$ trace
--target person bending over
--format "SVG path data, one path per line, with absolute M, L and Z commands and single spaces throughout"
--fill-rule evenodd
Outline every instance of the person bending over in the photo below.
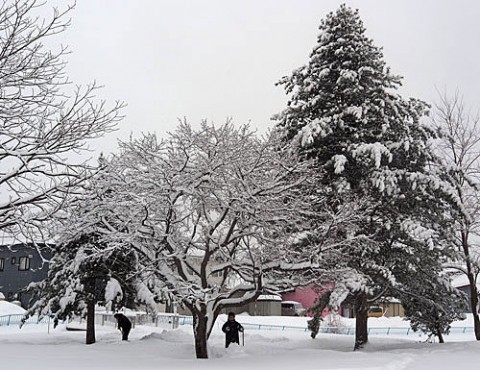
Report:
M 122 334 L 122 340 L 126 341 L 127 339 L 128 341 L 128 336 L 131 329 L 132 325 L 131 321 L 124 315 L 120 313 L 116 313 L 114 316 L 117 321 L 117 323 L 118 327 Z

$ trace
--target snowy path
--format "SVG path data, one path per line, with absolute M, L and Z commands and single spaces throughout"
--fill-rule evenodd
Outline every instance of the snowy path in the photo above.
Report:
M 83 369 L 126 369 L 135 370 L 158 369 L 266 369 L 287 370 L 308 369 L 367 369 L 371 370 L 432 369 L 450 369 L 472 370 L 480 368 L 480 344 L 475 342 L 465 342 L 449 343 L 443 345 L 422 343 L 392 338 L 371 337 L 371 345 L 361 352 L 352 352 L 352 336 L 321 335 L 315 340 L 310 339 L 307 333 L 287 332 L 266 332 L 252 331 L 246 333 L 246 346 L 223 349 L 223 336 L 218 331 L 213 334 L 210 343 L 210 360 L 193 360 L 194 352 L 191 327 L 184 327 L 174 331 L 163 331 L 159 328 L 138 327 L 132 331 L 131 341 L 126 343 L 119 340 L 119 334 L 115 329 L 108 327 L 99 327 L 97 333 L 97 344 L 89 346 L 83 344 L 85 334 L 81 332 L 67 332 L 61 327 L 47 334 L 45 326 L 35 326 L 19 330 L 13 327 L 0 329 L 0 360 L 6 369 L 38 370 Z

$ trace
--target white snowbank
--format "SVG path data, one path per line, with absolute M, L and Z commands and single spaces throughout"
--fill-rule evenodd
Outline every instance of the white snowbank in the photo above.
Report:
M 26 310 L 19 306 L 15 304 L 5 301 L 0 301 L 0 316 L 9 315 L 25 314 Z
M 271 369 L 279 370 L 308 369 L 418 370 L 423 369 L 449 370 L 453 369 L 470 370 L 478 369 L 480 361 L 480 343 L 475 342 L 472 334 L 469 342 L 452 342 L 441 345 L 437 343 L 421 343 L 417 341 L 383 337 L 372 337 L 368 346 L 360 352 L 353 352 L 353 336 L 321 334 L 313 341 L 307 333 L 298 332 L 260 331 L 247 330 L 245 334 L 245 346 L 234 346 L 224 349 L 224 337 L 219 329 L 215 329 L 209 342 L 210 360 L 196 360 L 191 325 L 171 331 L 153 327 L 138 326 L 132 330 L 129 342 L 122 342 L 119 331 L 111 327 L 97 327 L 97 344 L 89 346 L 84 345 L 85 332 L 68 332 L 61 326 L 47 334 L 46 325 L 31 325 L 20 330 L 16 327 L 0 327 L 0 356 L 2 363 L 8 364 L 8 370 L 21 369 L 49 370 L 78 369 L 101 370 L 194 369 L 202 370 Z
M 402 339 L 390 337 L 371 336 L 369 344 L 362 351 L 353 352 L 354 337 L 350 335 L 321 334 L 313 341 L 307 332 L 295 331 L 265 331 L 245 329 L 245 346 L 234 346 L 224 349 L 224 336 L 217 324 L 209 341 L 210 360 L 195 360 L 192 326 L 182 326 L 176 330 L 137 325 L 132 331 L 128 342 L 122 342 L 120 332 L 112 327 L 97 326 L 97 344 L 90 346 L 85 346 L 85 332 L 65 331 L 65 325 L 61 325 L 48 333 L 47 325 L 28 325 L 21 329 L 16 326 L 0 327 L 0 360 L 11 370 L 17 369 L 54 370 L 66 369 L 73 370 L 81 369 L 100 370 L 194 369 L 202 370 L 271 369 L 279 370 L 308 369 L 418 370 L 422 369 L 449 370 L 453 369 L 476 370 L 480 361 L 480 343 L 475 342 L 473 334 L 458 336 L 447 336 L 445 344 L 418 342 L 425 339 L 414 336 Z M 298 317 L 259 317 L 237 316 L 238 321 L 244 323 L 301 326 L 308 318 Z M 398 318 L 369 319 L 370 326 L 409 324 Z M 221 315 L 219 323 L 225 319 L 225 315 Z

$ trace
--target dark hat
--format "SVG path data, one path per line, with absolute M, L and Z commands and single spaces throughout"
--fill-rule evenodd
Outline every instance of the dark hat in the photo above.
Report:
M 229 311 L 228 316 L 235 316 L 235 313 L 234 312 L 230 312 Z

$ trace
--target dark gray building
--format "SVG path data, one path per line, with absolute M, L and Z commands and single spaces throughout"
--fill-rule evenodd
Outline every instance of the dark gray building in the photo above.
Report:
M 457 286 L 456 288 L 462 291 L 467 295 L 468 299 L 468 306 L 466 312 L 467 313 L 471 313 L 470 300 L 471 294 L 469 285 L 460 285 L 462 286 Z M 480 287 L 477 286 L 477 289 L 480 289 Z M 480 306 L 478 312 L 480 313 Z M 480 296 L 479 294 L 479 298 L 480 300 Z
M 19 300 L 24 308 L 28 308 L 29 303 L 31 296 L 21 291 L 25 288 L 32 282 L 37 282 L 42 280 L 47 277 L 48 271 L 48 260 L 51 255 L 49 248 L 44 245 L 20 244 L 0 246 L 0 290 L 5 296 L 7 301 Z
M 471 293 L 470 292 L 469 279 L 468 281 L 467 275 L 463 274 L 459 274 L 453 277 L 452 278 L 452 286 L 463 292 L 467 295 L 468 299 L 468 307 L 466 311 L 466 313 L 471 313 L 470 300 Z M 480 283 L 477 282 L 477 288 L 480 292 Z M 480 306 L 479 308 L 479 314 L 480 312 Z M 480 299 L 480 295 L 479 293 L 479 297 Z

